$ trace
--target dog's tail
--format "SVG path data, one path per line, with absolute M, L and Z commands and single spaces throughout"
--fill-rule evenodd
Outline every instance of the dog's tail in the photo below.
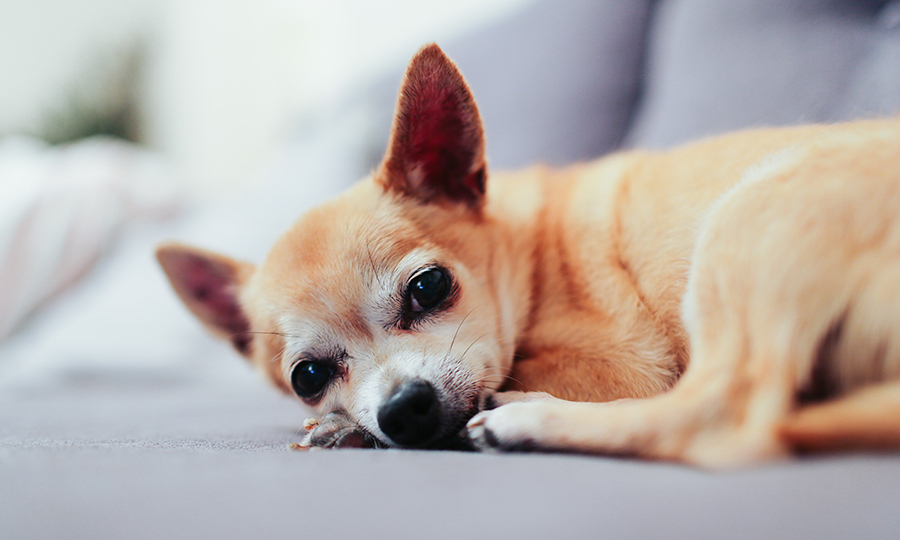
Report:
M 799 453 L 862 449 L 867 450 L 900 450 L 900 381 L 891 381 L 863 389 L 836 400 L 803 407 L 787 418 L 780 428 L 780 436 Z

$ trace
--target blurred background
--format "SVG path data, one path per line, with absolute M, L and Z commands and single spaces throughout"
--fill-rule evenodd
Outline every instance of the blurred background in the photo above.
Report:
M 444 0 L 424 2 L 413 0 L 339 0 L 326 2 L 307 0 L 30 0 L 26 2 L 5 1 L 0 29 L 0 135 L 27 134 L 58 145 L 95 134 L 111 134 L 159 151 L 193 191 L 205 196 L 241 186 L 297 119 L 340 98 L 352 87 L 388 65 L 403 65 L 414 50 L 427 41 L 446 39 L 498 16 L 530 0 Z

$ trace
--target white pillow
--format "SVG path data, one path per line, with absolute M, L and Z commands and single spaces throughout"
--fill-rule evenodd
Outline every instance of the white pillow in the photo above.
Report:
M 121 141 L 107 138 L 93 138 L 58 147 L 48 146 L 38 140 L 22 137 L 0 139 L 0 339 L 6 336 L 39 305 L 83 276 L 103 252 L 122 225 L 132 219 L 173 214 L 179 200 L 177 184 L 173 175 L 158 156 Z

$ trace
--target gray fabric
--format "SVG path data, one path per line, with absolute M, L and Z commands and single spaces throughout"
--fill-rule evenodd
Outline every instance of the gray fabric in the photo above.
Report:
M 896 538 L 900 527 L 900 457 L 856 455 L 802 460 L 715 475 L 676 465 L 565 455 L 483 455 L 457 452 L 343 451 L 300 453 L 288 450 L 307 414 L 296 401 L 270 390 L 228 347 L 207 337 L 174 298 L 150 256 L 154 242 L 170 236 L 256 261 L 296 215 L 334 193 L 372 166 L 383 151 L 397 74 L 371 92 L 305 124 L 294 145 L 271 172 L 270 182 L 253 196 L 195 214 L 165 228 L 128 232 L 112 254 L 82 285 L 54 303 L 0 347 L 0 538 L 541 538 Z M 630 143 L 666 146 L 699 135 L 752 125 L 838 118 L 896 110 L 898 96 L 898 3 L 773 0 L 676 0 L 654 3 L 648 66 L 643 66 L 647 2 L 561 2 L 542 0 L 503 22 L 445 46 L 470 79 L 488 125 L 489 154 L 495 166 L 586 158 L 615 144 L 629 129 L 632 105 L 645 92 Z
M 897 506 L 900 475 L 895 459 L 863 456 L 760 468 L 724 474 L 712 474 L 671 465 L 569 456 L 521 455 L 484 455 L 453 452 L 375 451 L 292 452 L 277 446 L 238 450 L 218 447 L 152 447 L 104 445 L 87 448 L 59 445 L 3 450 L 0 498 L 0 537 L 7 539 L 44 538 L 86 539 L 233 538 L 555 539 L 637 538 L 698 539 L 893 539 L 900 528 Z M 261 405 L 256 420 L 264 427 L 274 422 Z
M 530 455 L 485 455 L 455 452 L 387 451 L 324 451 L 308 453 L 288 450 L 287 443 L 295 440 L 302 415 L 294 402 L 272 392 L 238 365 L 222 358 L 227 377 L 143 371 L 117 377 L 108 373 L 71 375 L 57 381 L 52 393 L 5 394 L 0 401 L 0 539 L 193 538 L 515 538 L 519 539 L 578 538 L 800 539 L 895 538 L 900 526 L 900 468 L 895 457 L 859 456 L 811 460 L 716 474 L 674 465 L 574 456 Z
M 649 20 L 651 0 L 568 0 L 552 2 L 539 2 L 488 31 L 448 43 L 445 50 L 461 66 L 474 91 L 486 126 L 488 158 L 493 166 L 502 168 L 523 167 L 541 161 L 552 164 L 564 164 L 593 158 L 617 148 L 629 123 L 640 88 L 641 64 L 644 52 L 645 30 Z
M 647 69 L 646 95 L 627 141 L 631 147 L 666 147 L 695 138 L 747 127 L 841 120 L 900 113 L 900 2 L 835 0 L 672 0 L 663 3 L 655 15 Z

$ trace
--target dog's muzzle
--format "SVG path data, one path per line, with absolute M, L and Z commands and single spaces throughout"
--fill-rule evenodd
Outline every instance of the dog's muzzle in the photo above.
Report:
M 378 412 L 377 417 L 378 424 L 381 431 L 395 443 L 401 446 L 412 447 L 424 445 L 430 441 L 438 432 L 440 425 L 440 402 L 432 385 L 422 380 L 414 380 L 402 383 L 395 388 L 387 400 Z

